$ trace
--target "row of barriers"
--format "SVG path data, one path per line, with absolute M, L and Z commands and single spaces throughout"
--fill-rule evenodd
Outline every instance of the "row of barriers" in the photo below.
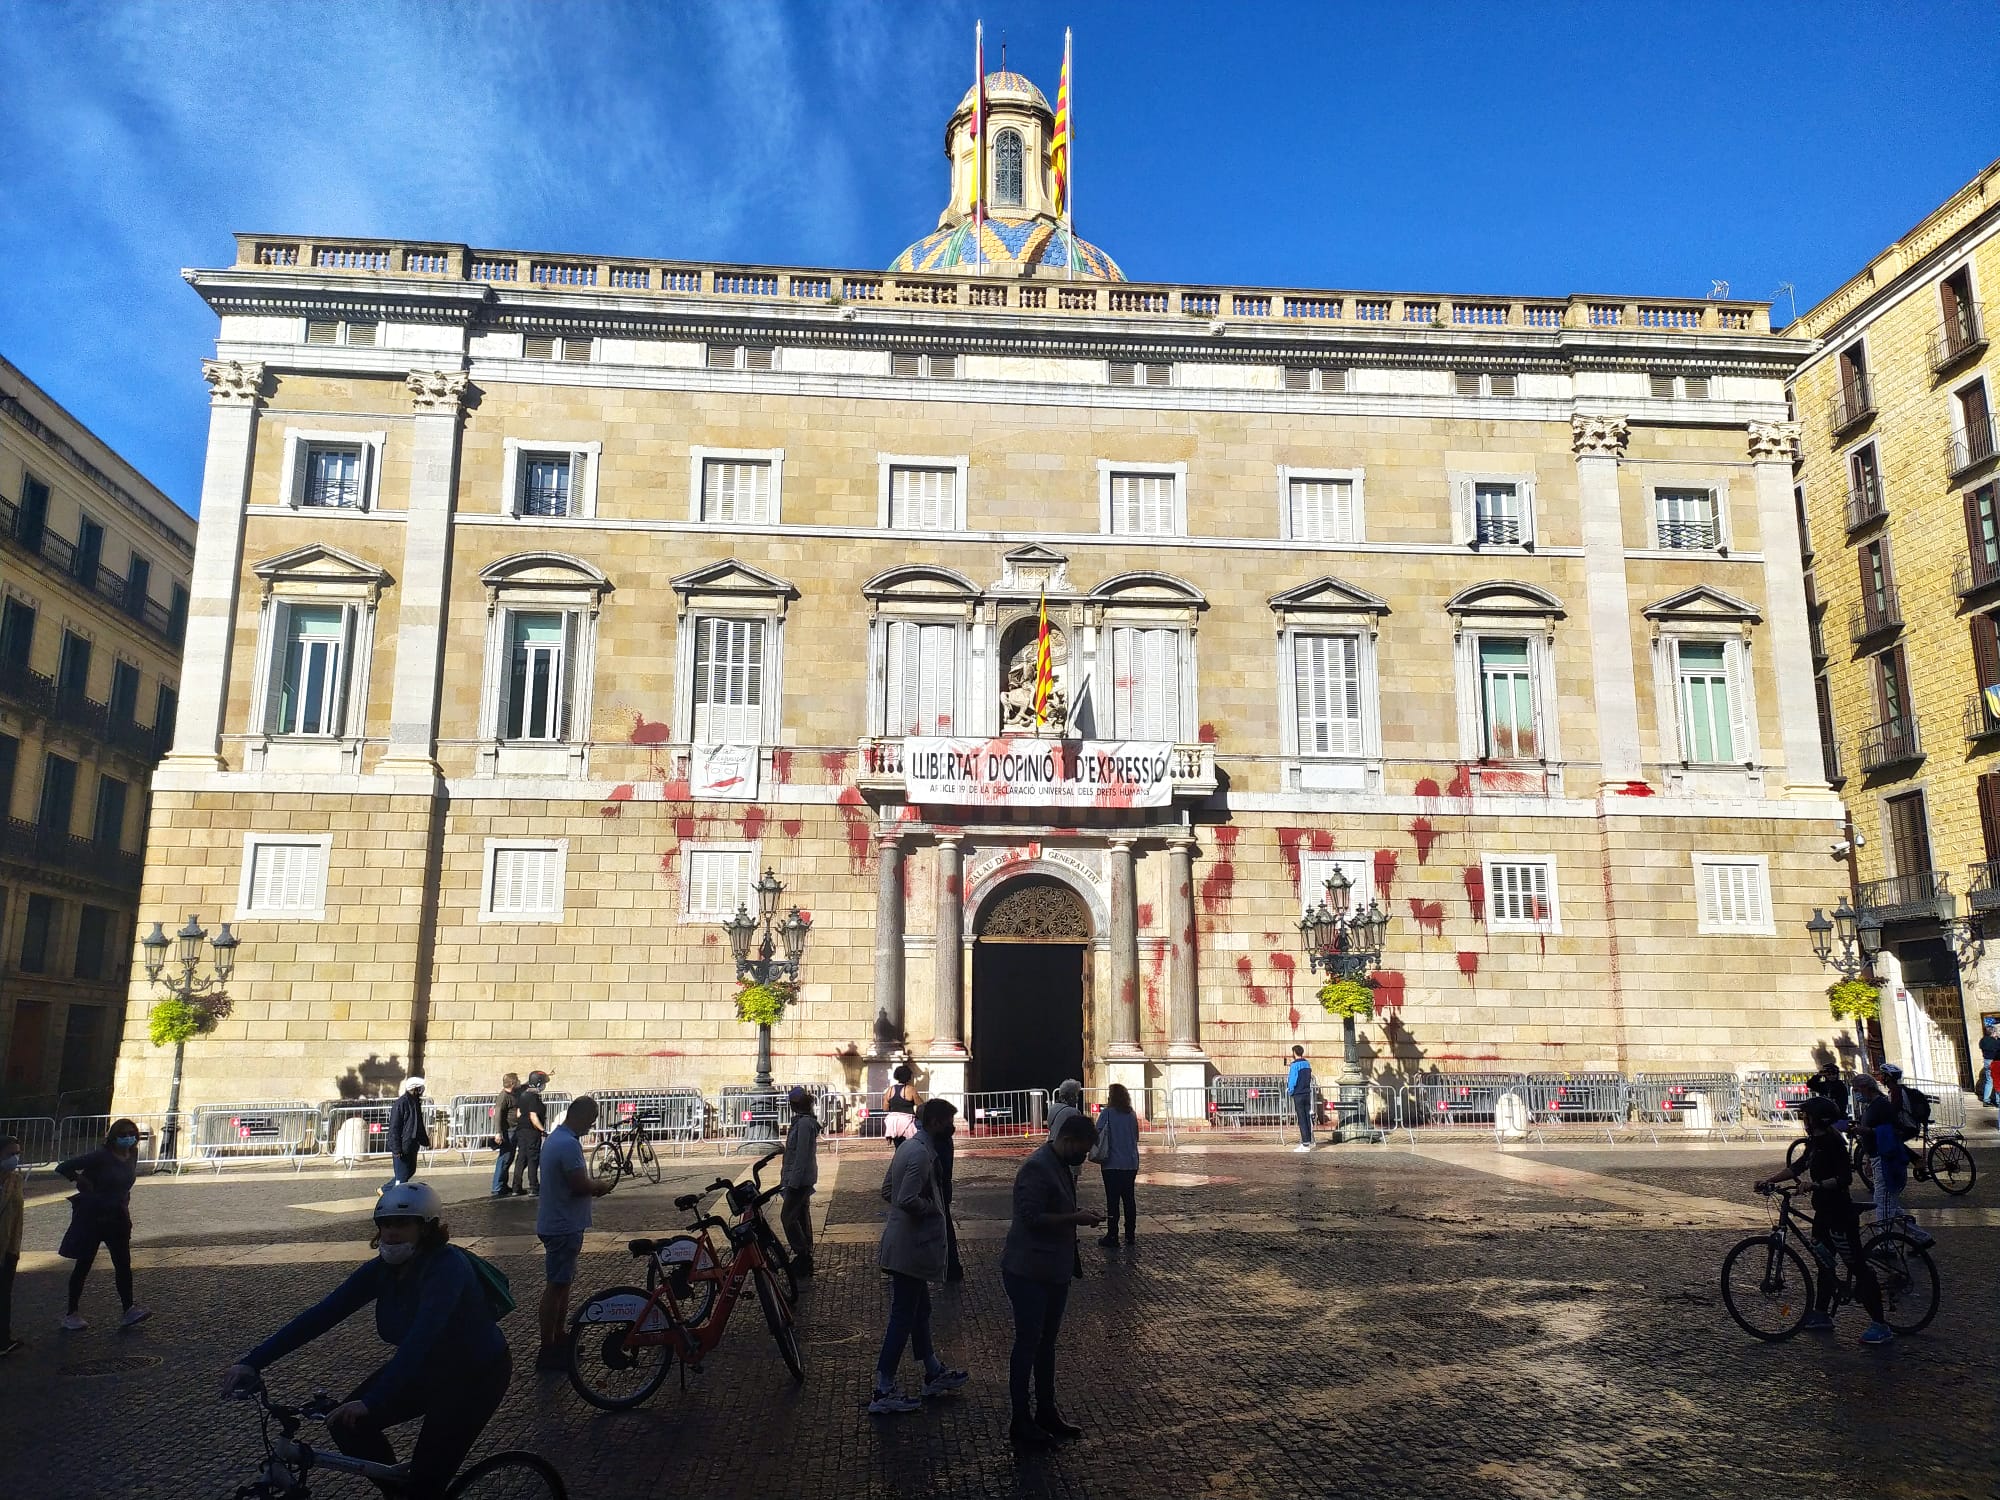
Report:
M 1798 1106 L 1810 1095 L 1805 1072 L 1578 1073 L 1440 1073 L 1407 1081 L 1380 1077 L 1344 1093 L 1336 1083 L 1315 1080 L 1312 1115 L 1316 1127 L 1376 1138 L 1474 1134 L 1508 1141 L 1582 1135 L 1618 1139 L 1762 1139 L 1796 1130 Z M 388 1156 L 389 1099 L 248 1101 L 198 1106 L 181 1117 L 169 1157 L 166 1114 L 139 1115 L 141 1164 L 158 1170 L 252 1162 L 352 1164 Z M 599 1093 L 599 1132 L 636 1130 L 656 1148 L 684 1154 L 706 1146 L 725 1152 L 768 1148 L 785 1130 L 791 1111 L 785 1093 L 730 1085 L 712 1099 L 690 1086 Z M 1297 1118 L 1282 1074 L 1219 1075 L 1205 1088 L 1131 1090 L 1143 1137 L 1170 1150 L 1195 1129 L 1234 1139 L 1292 1140 Z M 1030 1140 L 1047 1132 L 1053 1100 L 1045 1089 L 955 1094 L 960 1142 Z M 836 1152 L 883 1142 L 901 1132 L 880 1095 L 809 1085 L 824 1144 Z M 84 1152 L 102 1142 L 113 1116 L 0 1118 L 0 1134 L 18 1136 L 28 1165 L 44 1166 Z M 448 1152 L 467 1160 L 494 1142 L 497 1095 L 478 1093 L 427 1106 L 432 1155 Z M 1963 1128 L 1966 1098 L 1956 1084 L 1911 1078 L 1933 1101 L 1937 1128 Z M 560 1120 L 572 1096 L 547 1091 L 545 1124 Z M 1106 1090 L 1089 1090 L 1084 1103 L 1093 1114 L 1105 1107 Z

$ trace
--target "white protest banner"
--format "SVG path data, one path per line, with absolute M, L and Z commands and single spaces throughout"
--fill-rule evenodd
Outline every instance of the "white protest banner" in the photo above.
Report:
M 1109 808 L 1169 806 L 1172 799 L 1174 746 L 1165 742 L 1062 740 L 1022 736 L 977 741 L 912 736 L 905 741 L 904 766 L 907 799 L 913 804 L 1050 806 Z
M 722 743 L 708 745 L 696 744 L 691 747 L 690 787 L 692 798 L 699 800 L 754 800 L 758 793 L 760 748 L 757 744 Z

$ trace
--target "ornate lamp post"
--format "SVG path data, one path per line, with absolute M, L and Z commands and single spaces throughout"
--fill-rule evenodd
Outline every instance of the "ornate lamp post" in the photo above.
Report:
M 174 939 L 167 938 L 159 921 L 141 943 L 145 951 L 144 964 L 149 979 L 162 990 L 163 996 L 189 1003 L 200 997 L 220 997 L 233 973 L 238 940 L 225 922 L 212 940 L 193 913 Z M 176 1040 L 167 1116 L 162 1135 L 160 1161 L 176 1160 L 179 1103 L 182 1084 L 185 1040 Z M 205 941 L 212 952 L 212 974 L 202 978 L 198 973 Z M 169 949 L 178 947 L 175 953 L 169 973 Z
M 1845 979 L 1854 979 L 1870 966 L 1873 953 L 1880 947 L 1880 927 L 1859 927 L 1858 915 L 1844 897 L 1835 908 L 1830 919 L 1817 907 L 1807 923 L 1814 953 L 1823 964 Z M 1856 1039 L 1864 1065 L 1870 1055 L 1865 1020 L 1857 1016 L 1854 1023 Z
M 763 985 L 779 978 L 797 982 L 812 918 L 794 905 L 781 921 L 776 917 L 784 886 L 769 867 L 755 885 L 759 906 L 756 917 L 744 905 L 722 926 L 729 940 L 739 980 Z M 771 1070 L 771 1024 L 760 1020 L 756 1071 L 753 1087 L 759 1096 L 769 1096 L 775 1088 Z M 745 1139 L 756 1141 L 776 1140 L 775 1124 L 770 1115 L 753 1107 L 752 1126 Z M 751 946 L 762 930 L 754 955 Z
M 1306 912 L 1297 927 L 1312 972 L 1323 972 L 1333 978 L 1364 980 L 1380 965 L 1389 917 L 1372 898 L 1365 908 L 1350 909 L 1351 882 L 1337 866 L 1325 882 L 1325 899 Z M 1361 1119 L 1365 1079 L 1359 1066 L 1355 1017 L 1346 1014 L 1343 1018 L 1343 1066 L 1339 1081 L 1339 1113 L 1342 1121 Z

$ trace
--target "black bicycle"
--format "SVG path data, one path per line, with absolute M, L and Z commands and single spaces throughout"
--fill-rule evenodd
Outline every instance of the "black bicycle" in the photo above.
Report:
M 1934 1131 L 1927 1122 L 1920 1136 L 1906 1143 L 1910 1154 L 1909 1175 L 1915 1181 L 1932 1181 L 1948 1195 L 1961 1196 L 1970 1191 L 1976 1179 L 1976 1162 L 1964 1142 L 1963 1132 L 1955 1127 Z M 1864 1185 L 1873 1192 L 1875 1158 L 1859 1149 L 1857 1126 L 1846 1120 L 1840 1128 L 1855 1143 L 1852 1149 L 1853 1164 Z M 1800 1136 L 1787 1148 L 1787 1167 L 1796 1167 L 1804 1160 L 1808 1147 L 1808 1137 Z
M 264 1451 L 256 1479 L 235 1489 L 234 1500 L 311 1500 L 308 1476 L 313 1469 L 337 1471 L 393 1486 L 408 1480 L 408 1464 L 384 1465 L 344 1454 L 336 1449 L 317 1449 L 299 1440 L 300 1429 L 307 1421 L 322 1422 L 340 1403 L 326 1392 L 318 1392 L 302 1407 L 289 1407 L 271 1400 L 261 1382 L 234 1393 L 236 1399 L 252 1400 L 259 1411 Z M 460 1473 L 446 1489 L 447 1500 L 566 1500 L 566 1489 L 559 1473 L 545 1459 L 524 1450 L 506 1450 L 481 1459 Z
M 591 1170 L 597 1180 L 614 1183 L 624 1177 L 643 1177 L 652 1184 L 658 1184 L 662 1177 L 661 1163 L 651 1143 L 646 1137 L 637 1107 L 626 1107 L 623 1111 L 624 1119 L 615 1129 L 604 1134 L 592 1153 Z
M 1778 1200 L 1777 1216 L 1769 1232 L 1744 1239 L 1729 1251 L 1722 1266 L 1721 1287 L 1724 1302 L 1733 1319 L 1752 1336 L 1767 1341 L 1782 1341 L 1796 1333 L 1815 1304 L 1814 1274 L 1834 1278 L 1830 1312 L 1853 1299 L 1853 1288 L 1839 1257 L 1811 1238 L 1812 1217 L 1794 1204 L 1795 1187 L 1776 1186 L 1759 1191 Z M 1886 1324 L 1900 1334 L 1916 1333 L 1933 1321 L 1939 1302 L 1939 1277 L 1927 1252 L 1901 1230 L 1885 1230 L 1865 1239 L 1861 1248 L 1880 1285 Z

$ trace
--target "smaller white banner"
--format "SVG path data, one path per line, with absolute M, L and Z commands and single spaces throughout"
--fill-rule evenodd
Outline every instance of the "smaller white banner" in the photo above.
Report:
M 904 766 L 907 799 L 912 803 L 939 805 L 1019 805 L 1111 808 L 1171 805 L 1174 749 L 1172 743 L 1011 737 L 976 741 L 910 736 L 905 743 Z
M 698 800 L 753 800 L 758 795 L 760 747 L 755 744 L 724 743 L 707 745 L 696 744 L 691 747 L 690 789 L 692 797 Z

